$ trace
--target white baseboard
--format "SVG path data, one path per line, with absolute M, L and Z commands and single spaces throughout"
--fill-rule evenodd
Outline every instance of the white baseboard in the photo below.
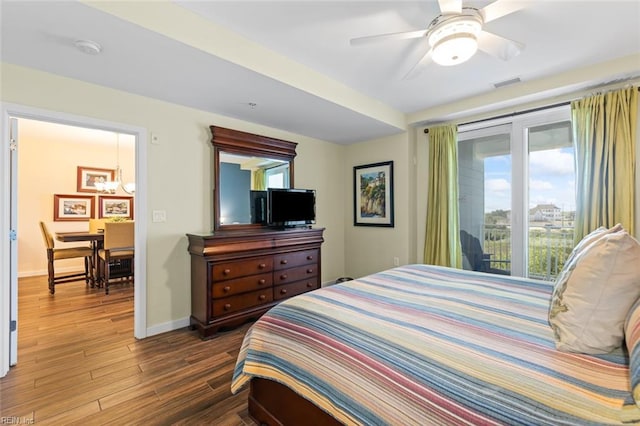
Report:
M 147 332 L 146 337 L 148 337 L 159 334 L 175 330 L 181 328 L 190 326 L 189 316 L 184 318 L 175 320 L 152 326 L 147 328 Z
M 49 275 L 47 270 L 36 270 L 34 271 L 20 271 L 18 274 L 18 278 L 30 277 L 37 276 L 45 276 Z

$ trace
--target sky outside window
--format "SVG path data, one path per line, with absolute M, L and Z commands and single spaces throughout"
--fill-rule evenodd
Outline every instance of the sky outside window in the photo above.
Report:
M 562 148 L 550 149 L 531 152 L 529 156 L 529 207 L 532 208 L 540 204 L 553 204 L 564 211 L 575 211 L 575 184 L 574 155 L 572 146 Z M 485 171 L 485 212 L 491 212 L 497 210 L 511 210 L 511 171 L 512 163 L 510 155 L 501 155 L 484 158 Z

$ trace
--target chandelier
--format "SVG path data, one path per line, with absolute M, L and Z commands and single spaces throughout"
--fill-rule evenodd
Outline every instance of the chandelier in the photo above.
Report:
M 120 166 L 120 137 L 119 133 L 116 133 L 117 159 L 116 167 L 115 172 L 115 181 L 108 181 L 96 182 L 95 186 L 98 192 L 110 194 L 115 194 L 118 187 L 121 187 L 125 193 L 130 194 L 135 194 L 135 183 L 133 182 L 123 183 L 122 174 L 122 170 Z

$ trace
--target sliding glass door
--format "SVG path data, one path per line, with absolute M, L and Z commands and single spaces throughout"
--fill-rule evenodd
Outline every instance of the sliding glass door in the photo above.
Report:
M 463 266 L 467 269 L 497 274 L 527 276 L 549 280 L 554 279 L 572 248 L 573 220 L 575 213 L 575 175 L 568 106 L 561 108 L 474 125 L 460 126 L 458 140 L 460 226 L 461 230 L 460 240 L 464 257 Z
M 511 184 L 512 178 L 511 125 L 500 126 L 459 133 L 458 157 L 460 238 L 463 255 L 463 265 L 465 269 L 494 273 L 509 274 L 511 269 L 511 207 L 512 201 Z
M 528 267 L 528 277 L 551 280 L 558 275 L 573 247 L 573 232 L 575 216 L 575 170 L 574 149 L 572 145 L 570 120 L 531 126 L 526 129 L 528 137 L 529 203 L 529 210 L 527 231 Z

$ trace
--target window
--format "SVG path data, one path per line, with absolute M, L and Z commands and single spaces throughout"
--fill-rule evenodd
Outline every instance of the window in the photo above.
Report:
M 575 172 L 569 106 L 513 117 L 507 120 L 495 121 L 460 127 L 458 136 L 459 192 L 461 240 L 465 269 L 501 274 L 509 274 L 551 280 L 558 274 L 573 246 L 573 220 L 575 216 Z
M 267 188 L 289 188 L 289 168 L 288 164 L 284 164 L 279 166 L 270 168 L 265 170 Z

